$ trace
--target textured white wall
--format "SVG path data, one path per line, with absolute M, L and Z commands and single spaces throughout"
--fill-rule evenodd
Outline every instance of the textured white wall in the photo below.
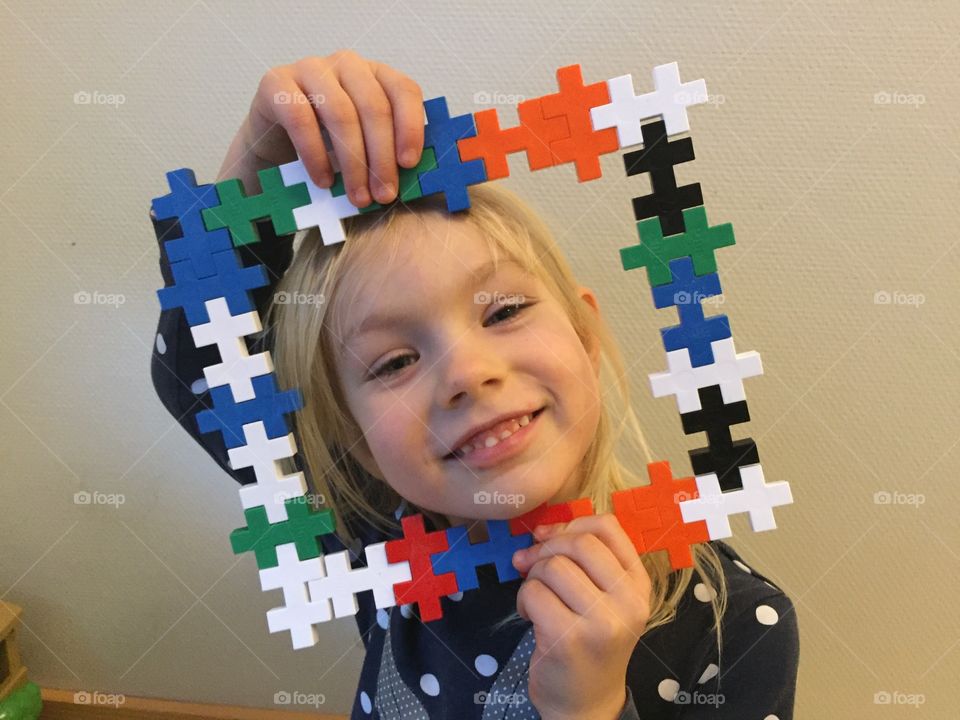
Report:
M 348 711 L 363 651 L 352 620 L 329 623 L 319 647 L 293 653 L 287 637 L 267 635 L 264 614 L 275 598 L 259 591 L 252 559 L 231 555 L 227 534 L 241 519 L 235 486 L 174 423 L 154 396 L 147 368 L 158 311 L 157 249 L 147 215 L 150 198 L 165 193 L 164 171 L 187 165 L 210 182 L 266 67 L 345 46 L 397 66 L 421 82 L 426 96 L 446 95 L 453 112 L 473 112 L 476 91 L 534 96 L 552 91 L 555 68 L 579 61 L 589 81 L 629 72 L 645 81 L 654 64 L 678 60 L 685 79 L 704 77 L 716 101 L 690 111 L 697 160 L 678 170 L 681 182 L 701 181 L 711 223 L 733 221 L 738 244 L 717 254 L 737 348 L 760 350 L 767 374 L 748 382 L 752 422 L 740 432 L 757 438 L 768 478 L 791 480 L 797 504 L 780 512 L 780 530 L 756 536 L 736 522 L 734 546 L 786 587 L 798 608 L 802 639 L 798 718 L 954 717 L 960 655 L 958 498 L 960 334 L 957 313 L 960 248 L 951 207 L 960 189 L 959 13 L 955 2 L 708 2 L 486 3 L 469 7 L 424 3 L 235 3 L 200 0 L 169 3 L 2 3 L 3 180 L 0 184 L 0 218 L 8 256 L 0 266 L 4 348 L 0 379 L 0 445 L 6 465 L 0 485 L 0 597 L 25 606 L 24 652 L 34 679 L 44 685 L 270 707 L 278 689 L 326 693 L 328 712 Z M 636 241 L 628 198 L 645 190 L 641 180 L 623 178 L 619 152 L 603 158 L 604 179 L 579 186 L 570 166 L 508 180 L 549 218 L 582 281 L 595 288 L 631 362 L 638 406 L 657 455 L 686 468 L 685 451 L 700 441 L 683 436 L 673 400 L 652 400 L 645 377 L 665 364 L 646 279 L 620 269 L 618 249 Z M 924 707 L 875 707 L 875 692 L 922 693 Z M 74 492 L 123 493 L 120 508 L 75 505 Z M 122 294 L 122 306 L 77 305 L 78 291 Z M 921 506 L 876 504 L 875 492 L 922 493 Z M 122 95 L 123 105 L 76 104 L 77 92 Z M 921 296 L 923 304 L 877 304 L 878 291 Z

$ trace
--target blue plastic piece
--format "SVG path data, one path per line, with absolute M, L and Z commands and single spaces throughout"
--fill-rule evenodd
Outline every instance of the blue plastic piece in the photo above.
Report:
M 427 121 L 424 130 L 424 148 L 434 148 L 437 163 L 437 167 L 418 175 L 423 196 L 440 192 L 444 193 L 448 211 L 453 212 L 469 208 L 470 204 L 466 188 L 470 184 L 482 183 L 487 180 L 485 168 L 481 159 L 470 160 L 465 163 L 461 161 L 457 145 L 457 140 L 477 136 L 473 115 L 467 114 L 450 118 L 445 97 L 441 96 L 424 102 Z
M 459 591 L 464 591 L 479 588 L 479 582 L 476 572 L 476 567 L 488 564 L 495 564 L 499 581 L 503 582 L 520 578 L 519 573 L 512 564 L 513 553 L 519 549 L 529 547 L 534 543 L 530 532 L 511 536 L 508 520 L 487 520 L 488 538 L 486 542 L 471 544 L 466 534 L 467 530 L 465 526 L 450 527 L 446 530 L 449 550 L 430 555 L 435 575 L 450 571 L 455 574 Z
M 192 262 L 186 260 L 170 265 L 175 284 L 157 291 L 162 310 L 167 310 L 183 306 L 188 324 L 192 326 L 209 322 L 209 316 L 204 303 L 209 300 L 225 296 L 230 313 L 234 315 L 256 310 L 248 290 L 269 284 L 264 265 L 243 267 L 237 252 L 231 249 L 211 254 L 217 273 L 204 277 L 198 276 Z
M 652 287 L 652 294 L 655 307 L 659 309 L 676 306 L 682 322 L 684 310 L 693 304 L 698 304 L 702 299 L 718 295 L 722 292 L 718 274 L 712 273 L 696 276 L 693 264 L 693 259 L 689 256 L 672 259 L 668 264 L 671 272 L 671 279 L 669 283 Z
M 298 389 L 279 391 L 275 372 L 251 378 L 255 395 L 253 399 L 236 403 L 229 385 L 218 386 L 210 389 L 213 408 L 197 412 L 196 419 L 200 432 L 221 431 L 227 449 L 232 449 L 247 443 L 241 426 L 258 421 L 263 421 L 268 439 L 286 436 L 290 431 L 285 415 L 303 407 L 302 395 Z
M 171 264 L 187 260 L 193 264 L 196 277 L 201 278 L 217 274 L 212 254 L 233 248 L 229 232 L 225 228 L 208 232 L 202 219 L 201 209 L 219 206 L 220 201 L 214 185 L 198 186 L 193 171 L 187 167 L 167 173 L 167 180 L 171 190 L 170 194 L 156 198 L 151 202 L 157 220 L 176 219 L 181 230 L 181 236 L 165 241 L 164 245 L 168 260 Z
M 695 275 L 691 257 L 682 257 L 670 261 L 672 282 L 652 288 L 655 306 L 659 308 L 677 306 L 680 323 L 660 330 L 665 349 L 671 351 L 688 348 L 692 368 L 711 364 L 715 361 L 710 342 L 731 337 L 731 329 L 726 315 L 704 316 L 701 299 L 720 294 L 721 290 L 718 274 L 714 273 L 700 276 Z

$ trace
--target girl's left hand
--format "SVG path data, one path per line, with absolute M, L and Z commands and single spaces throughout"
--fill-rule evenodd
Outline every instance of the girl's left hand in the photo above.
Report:
M 514 555 L 514 567 L 526 576 L 517 596 L 517 612 L 534 625 L 536 646 L 529 664 L 529 696 L 543 720 L 617 720 L 626 700 L 626 668 L 649 617 L 651 581 L 632 543 L 613 513 L 576 517 L 571 522 L 535 528 L 534 539 L 540 541 Z

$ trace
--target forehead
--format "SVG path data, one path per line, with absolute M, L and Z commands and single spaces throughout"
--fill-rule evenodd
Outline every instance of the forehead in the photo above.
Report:
M 392 314 L 402 313 L 404 309 L 435 307 L 468 285 L 478 284 L 495 272 L 494 262 L 496 258 L 502 271 L 525 272 L 521 265 L 501 251 L 495 255 L 477 228 L 470 223 L 438 217 L 423 223 L 406 223 L 397 242 L 396 256 L 387 261 L 368 260 L 356 274 L 360 276 L 341 289 L 348 301 L 342 304 L 339 309 L 342 342 L 347 343 L 363 331 Z

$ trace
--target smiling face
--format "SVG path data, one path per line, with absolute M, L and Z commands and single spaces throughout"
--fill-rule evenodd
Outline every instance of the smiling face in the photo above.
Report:
M 471 222 L 441 214 L 402 217 L 403 240 L 393 263 L 365 269 L 360 285 L 346 291 L 359 300 L 341 308 L 340 325 L 344 330 L 336 367 L 350 412 L 364 436 L 350 451 L 369 473 L 386 481 L 400 495 L 421 508 L 444 514 L 453 525 L 465 519 L 510 518 L 542 504 L 574 498 L 580 481 L 579 466 L 595 434 L 600 419 L 599 364 L 598 343 L 586 350 L 562 307 L 537 277 L 526 273 L 522 266 L 502 255 L 495 273 L 488 245 Z M 499 459 L 449 458 L 457 440 L 475 427 L 500 416 L 545 407 L 545 411 L 502 446 Z M 598 313 L 596 298 L 588 288 L 579 287 L 580 299 Z

